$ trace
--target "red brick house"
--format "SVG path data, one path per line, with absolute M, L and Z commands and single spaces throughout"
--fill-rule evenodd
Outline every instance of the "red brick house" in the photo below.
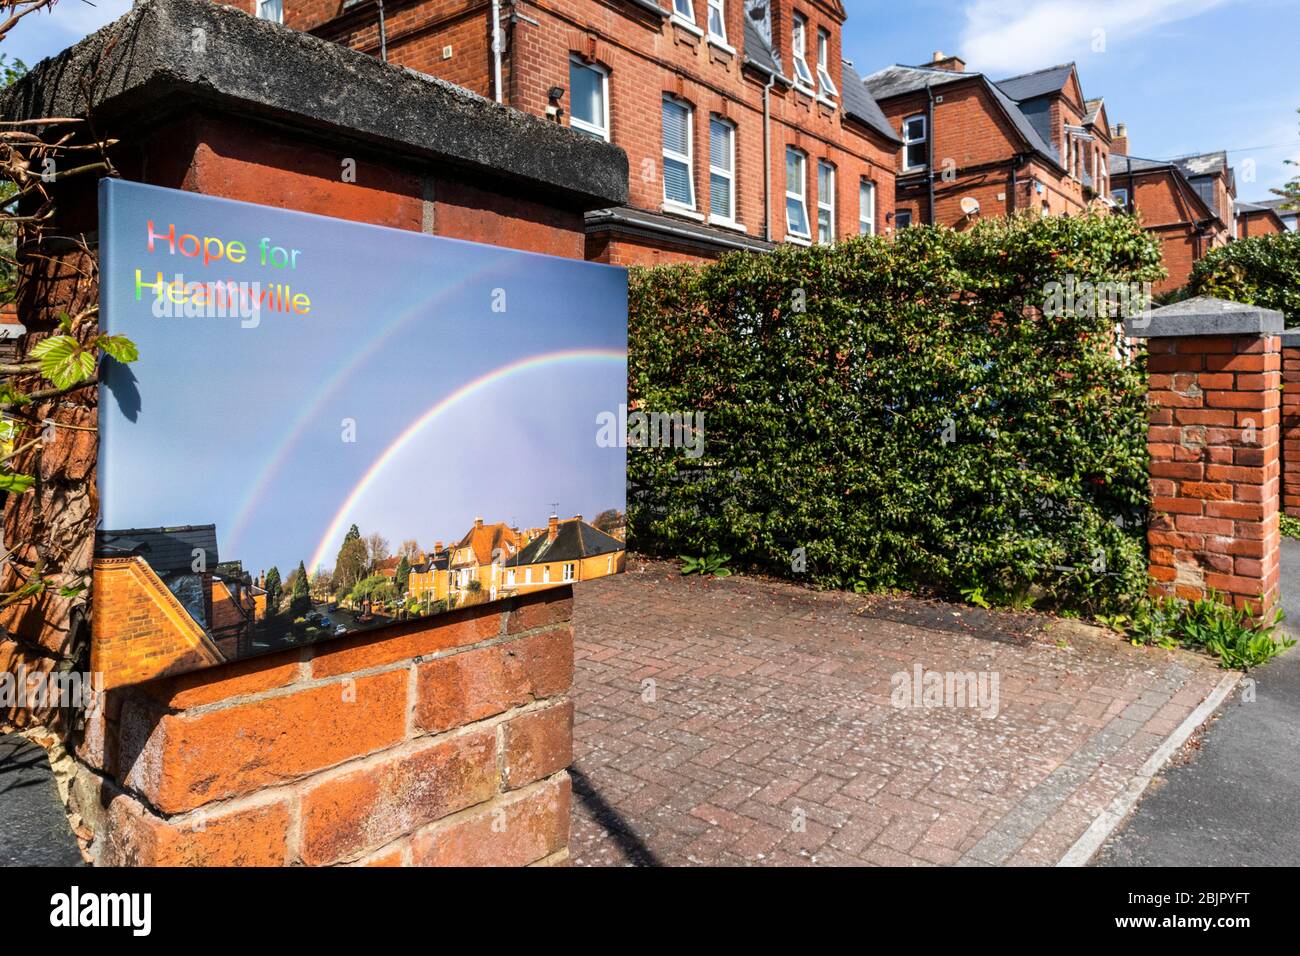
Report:
M 864 82 L 904 144 L 897 154 L 897 212 L 900 225 L 931 222 L 960 228 L 980 217 L 1009 215 L 1029 208 L 1045 215 L 1077 214 L 1094 201 L 1107 199 L 1111 134 L 1102 99 L 1085 100 L 1075 66 L 1067 64 L 999 81 L 977 72 L 967 72 L 962 59 L 936 52 L 931 62 L 918 66 L 893 65 L 868 76 Z
M 1142 159 L 1123 152 L 1128 148 L 1127 131 L 1117 126 L 1115 133 L 1117 151 L 1110 156 L 1112 198 L 1119 208 L 1139 215 L 1145 228 L 1160 239 L 1168 277 L 1156 285 L 1154 291 L 1157 295 L 1182 288 L 1190 278 L 1193 264 L 1214 247 L 1226 245 L 1232 238 L 1235 183 L 1224 152 L 1172 161 Z
M 1236 238 L 1241 239 L 1264 235 L 1280 234 L 1289 230 L 1276 205 L 1262 203 L 1236 202 L 1235 207 L 1236 226 L 1235 231 Z
M 619 264 L 700 261 L 734 249 L 766 250 L 783 241 L 806 243 L 891 230 L 897 137 L 840 48 L 846 10 L 841 0 L 513 0 L 310 0 L 240 0 L 249 11 L 465 87 L 528 113 L 548 117 L 590 136 L 610 141 L 627 151 L 631 173 L 629 205 L 591 212 L 587 220 L 587 258 Z M 493 24 L 499 24 L 499 53 L 492 48 Z

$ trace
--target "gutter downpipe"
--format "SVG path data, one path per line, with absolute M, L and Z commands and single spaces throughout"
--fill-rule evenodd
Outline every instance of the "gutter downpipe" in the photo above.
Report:
M 775 73 L 769 73 L 767 82 L 763 91 L 764 155 L 765 178 L 764 185 L 764 240 L 771 243 L 772 187 L 772 171 L 771 167 L 772 151 L 770 136 L 770 94 L 776 83 L 777 79 Z
M 927 133 L 927 139 L 928 155 L 927 159 L 928 203 L 928 224 L 933 227 L 936 223 L 935 200 L 934 145 L 935 137 L 934 110 L 935 104 L 931 81 L 927 79 L 926 90 L 928 98 Z
M 492 0 L 491 7 L 492 37 L 493 67 L 493 82 L 496 102 L 500 104 L 504 103 L 504 98 L 502 84 L 502 51 L 500 18 L 501 6 L 501 0 Z
M 384 4 L 383 0 L 377 0 L 378 12 L 378 26 L 380 45 L 380 54 L 382 62 L 387 62 L 386 35 L 386 25 Z

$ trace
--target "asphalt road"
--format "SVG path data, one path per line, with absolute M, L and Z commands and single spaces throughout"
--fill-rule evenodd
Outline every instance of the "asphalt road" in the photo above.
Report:
M 1098 854 L 1098 866 L 1294 866 L 1300 863 L 1300 816 L 1294 798 L 1300 786 L 1300 649 L 1299 645 L 1261 670 L 1253 672 L 1255 702 L 1248 702 L 1242 689 L 1233 694 L 1205 735 L 1200 752 L 1184 765 L 1175 767 L 1158 777 L 1130 821 Z M 1300 542 L 1284 538 L 1282 577 L 1286 627 L 1300 639 Z

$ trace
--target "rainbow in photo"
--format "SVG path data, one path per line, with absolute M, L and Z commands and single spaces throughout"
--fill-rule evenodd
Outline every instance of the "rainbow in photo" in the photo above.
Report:
M 101 320 L 106 332 L 133 339 L 140 358 L 126 365 L 106 360 L 101 376 L 100 519 L 96 549 L 93 666 L 112 687 L 619 572 L 624 561 L 625 448 L 601 446 L 597 421 L 627 401 L 627 284 L 625 270 L 106 179 L 101 185 Z

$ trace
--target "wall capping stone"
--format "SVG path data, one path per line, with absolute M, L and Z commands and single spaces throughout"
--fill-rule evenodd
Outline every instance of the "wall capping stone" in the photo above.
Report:
M 1282 347 L 1288 349 L 1300 349 L 1300 328 L 1295 328 L 1286 330 L 1280 333 L 1281 343 Z
M 1125 320 L 1126 333 L 1132 338 L 1147 338 L 1205 336 L 1270 335 L 1281 333 L 1284 328 L 1284 316 L 1276 311 L 1211 297 L 1202 296 L 1149 311 Z
M 96 118 L 121 130 L 135 118 L 155 126 L 161 113 L 192 112 L 198 105 L 282 123 L 345 145 L 351 143 L 426 161 L 433 160 L 467 173 L 509 180 L 590 209 L 627 202 L 628 161 L 621 148 L 576 134 L 567 128 L 506 107 L 457 86 L 206 0 L 141 0 L 126 15 L 38 66 L 0 97 L 0 116 L 7 120 L 87 115 L 87 88 Z

